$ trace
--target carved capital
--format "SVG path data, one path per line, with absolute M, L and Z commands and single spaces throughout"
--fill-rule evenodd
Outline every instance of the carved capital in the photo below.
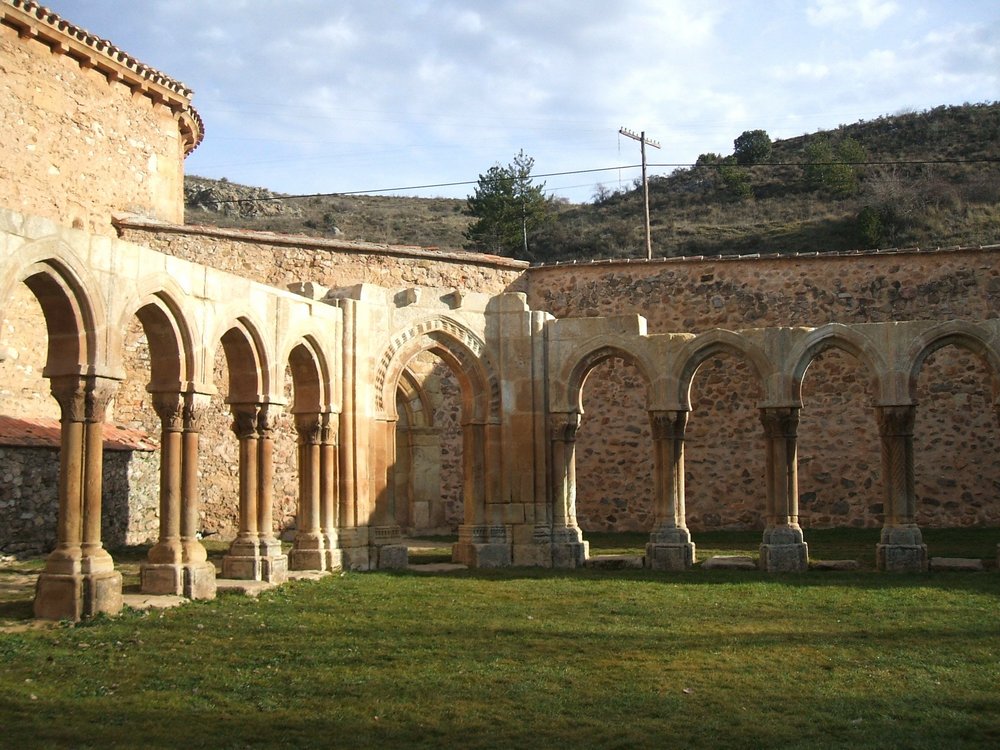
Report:
M 760 409 L 760 418 L 767 438 L 774 438 L 793 439 L 797 437 L 797 429 L 799 421 L 799 407 L 766 407 Z
M 257 428 L 258 436 L 263 439 L 269 439 L 277 425 L 277 420 L 281 413 L 281 407 L 273 404 L 259 404 L 257 415 Z
M 683 440 L 685 433 L 689 412 L 681 410 L 670 410 L 668 411 L 649 411 L 649 417 L 653 440 Z
M 201 433 L 203 419 L 207 411 L 210 404 L 210 397 L 206 394 L 192 392 L 184 393 L 183 410 L 183 424 L 185 432 L 197 433 Z
M 159 392 L 151 394 L 153 406 L 161 421 L 162 429 L 167 432 L 181 432 L 184 427 L 184 418 L 183 411 L 184 401 L 181 393 L 168 393 Z
M 882 437 L 909 437 L 913 435 L 916 410 L 916 405 L 893 405 L 889 406 L 876 406 L 876 414 L 878 422 L 879 432 Z
M 323 426 L 320 413 L 300 413 L 294 415 L 295 421 L 295 427 L 300 445 L 319 445 L 322 441 Z
M 549 425 L 551 440 L 559 442 L 575 442 L 577 432 L 580 426 L 581 416 L 579 413 L 574 412 L 570 413 L 559 413 L 551 414 L 549 420 Z
M 321 434 L 321 442 L 325 445 L 333 445 L 335 446 L 339 444 L 339 414 L 327 412 L 320 414 Z
M 104 421 L 108 405 L 117 391 L 119 385 L 118 381 L 95 376 L 86 376 L 71 375 L 53 377 L 50 381 L 50 390 L 60 405 L 62 422 L 85 422 L 96 423 Z
M 255 404 L 231 404 L 231 411 L 233 419 L 231 426 L 232 430 L 238 439 L 243 440 L 257 437 L 257 431 L 258 413 L 259 405 Z

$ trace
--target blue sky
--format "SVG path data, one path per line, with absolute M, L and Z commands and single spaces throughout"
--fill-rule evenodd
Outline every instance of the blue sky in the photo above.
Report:
M 705 152 L 731 153 L 733 139 L 745 130 L 763 128 L 774 138 L 789 137 L 888 114 L 949 104 L 1000 100 L 1000 4 L 993 0 L 566 0 L 142 0 L 46 0 L 52 10 L 194 89 L 194 103 L 206 123 L 206 140 L 187 160 L 186 172 L 294 193 L 371 191 L 419 185 L 473 181 L 495 163 L 509 163 L 520 148 L 535 159 L 535 174 L 604 169 L 639 163 L 639 144 L 617 134 L 621 125 L 660 141 L 662 149 L 647 152 L 650 163 L 689 163 Z M 549 193 L 574 201 L 589 201 L 598 182 L 611 189 L 629 185 L 639 172 L 633 168 L 544 178 Z M 465 197 L 473 185 L 400 191 L 411 195 Z M 673 167 L 653 167 L 651 173 L 669 173 Z

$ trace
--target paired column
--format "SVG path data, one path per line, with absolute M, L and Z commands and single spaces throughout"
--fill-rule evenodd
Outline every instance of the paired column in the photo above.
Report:
M 923 544 L 920 529 L 915 523 L 916 503 L 913 444 L 913 431 L 916 409 L 915 404 L 875 406 L 881 441 L 881 457 L 884 499 L 884 522 L 880 542 L 877 546 L 877 565 L 880 570 L 900 572 L 918 572 L 928 570 L 927 546 Z
M 554 567 L 574 568 L 583 566 L 588 556 L 589 544 L 583 540 L 582 532 L 577 524 L 576 515 L 575 443 L 581 415 L 575 412 L 563 413 L 550 414 L 551 469 L 552 495 L 552 563 Z
M 298 478 L 299 498 L 297 518 L 297 531 L 289 557 L 289 567 L 294 570 L 326 570 L 328 566 L 327 537 L 323 530 L 323 515 L 324 507 L 323 424 L 322 415 L 318 413 L 295 414 L 295 423 L 298 439 Z
M 181 595 L 194 599 L 213 599 L 216 593 L 215 568 L 207 559 L 207 552 L 198 538 L 199 517 L 198 462 L 200 419 L 209 401 L 209 395 L 192 392 L 158 392 L 152 394 L 153 405 L 161 420 L 160 489 L 160 526 L 158 542 L 149 551 L 146 562 L 140 566 L 141 589 L 144 593 Z
M 802 571 L 808 569 L 808 551 L 798 519 L 797 444 L 797 430 L 799 418 L 799 406 L 761 408 L 760 415 L 767 443 L 766 456 L 766 482 L 767 488 L 766 525 L 760 550 L 760 565 L 762 569 L 771 572 Z
M 656 570 L 685 570 L 690 568 L 694 562 L 695 548 L 686 525 L 685 512 L 684 441 L 688 412 L 683 410 L 651 411 L 649 415 L 654 446 L 655 495 L 654 500 L 654 526 L 647 544 L 644 562 L 646 567 Z
M 39 575 L 34 603 L 34 613 L 37 618 L 78 620 L 101 613 L 117 614 L 122 608 L 122 578 L 101 541 L 101 508 L 103 453 L 103 424 L 108 404 L 117 390 L 119 381 L 96 376 L 67 375 L 50 378 L 51 392 L 59 403 L 61 412 L 59 507 L 56 548 L 47 559 L 44 571 Z
M 239 487 L 239 532 L 223 562 L 223 576 L 227 578 L 281 582 L 287 579 L 288 559 L 281 551 L 281 546 L 273 531 L 273 433 L 276 417 L 276 406 L 267 403 L 231 404 L 233 416 L 232 429 L 239 441 L 240 478 Z

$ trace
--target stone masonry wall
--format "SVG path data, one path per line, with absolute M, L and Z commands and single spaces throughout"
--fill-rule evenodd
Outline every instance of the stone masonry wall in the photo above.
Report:
M 183 145 L 176 118 L 170 109 L 138 94 L 122 83 L 110 83 L 102 72 L 84 67 L 67 55 L 54 53 L 47 44 L 19 37 L 15 30 L 0 24 L 0 133 L 0 206 L 45 217 L 98 234 L 114 235 L 111 218 L 113 212 L 130 211 L 170 221 L 183 220 Z
M 989 319 L 1000 315 L 1000 246 L 983 249 L 735 259 L 680 259 L 650 262 L 614 262 L 536 267 L 528 270 L 528 305 L 560 317 L 600 316 L 637 313 L 647 317 L 649 333 L 702 332 L 718 327 L 731 329 L 908 320 Z M 927 526 L 1000 525 L 1000 434 L 993 411 L 988 369 L 976 356 L 949 345 L 928 358 L 919 377 L 915 443 L 919 522 Z M 868 376 L 862 364 L 841 350 L 827 350 L 817 357 L 805 376 L 799 431 L 799 479 L 801 520 L 804 527 L 856 526 L 875 527 L 882 523 L 880 448 Z M 687 510 L 691 529 L 762 527 L 765 497 L 763 435 L 756 407 L 759 391 L 750 367 L 737 356 L 727 355 L 706 360 L 694 378 L 686 444 Z M 633 367 L 629 377 L 590 377 L 584 391 L 585 413 L 577 447 L 577 513 L 584 528 L 611 528 L 610 515 L 620 528 L 649 528 L 648 499 L 652 492 L 647 417 L 634 403 L 645 401 L 641 378 Z M 623 506 L 637 506 L 624 517 L 611 511 Z M 600 424 L 599 436 L 590 436 L 588 424 Z
M 56 541 L 59 463 L 57 449 L 0 446 L 0 555 L 38 554 L 53 549 Z M 102 514 L 102 539 L 107 547 L 112 548 L 125 544 L 139 544 L 155 540 L 158 529 L 157 499 L 158 453 L 143 451 L 104 451 Z
M 331 288 L 370 283 L 391 288 L 418 286 L 475 291 L 487 294 L 497 294 L 507 291 L 524 291 L 522 277 L 527 264 L 509 259 L 466 252 L 447 253 L 424 249 L 317 239 L 303 236 L 193 227 L 168 227 L 131 220 L 118 223 L 122 238 L 164 253 L 189 260 L 281 288 L 297 282 L 312 282 Z

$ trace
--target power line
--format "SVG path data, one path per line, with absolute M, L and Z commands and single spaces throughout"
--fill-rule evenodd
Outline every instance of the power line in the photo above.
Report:
M 738 165 L 719 162 L 709 164 L 683 163 L 649 163 L 646 167 L 671 168 L 704 168 L 715 169 L 727 166 L 762 167 L 803 167 L 812 165 L 821 166 L 843 165 L 848 166 L 900 166 L 925 165 L 1000 164 L 1000 158 L 979 158 L 981 159 L 901 160 L 888 160 L 857 162 L 835 161 L 813 162 L 762 162 L 751 165 Z M 220 199 L 213 202 L 219 204 L 286 200 L 374 194 L 471 185 L 479 184 L 479 179 L 450 182 L 372 189 L 305 194 L 279 195 L 250 198 Z M 610 167 L 554 172 L 532 175 L 533 178 L 542 178 L 616 171 L 623 169 L 632 169 L 641 168 L 642 164 L 630 164 Z

